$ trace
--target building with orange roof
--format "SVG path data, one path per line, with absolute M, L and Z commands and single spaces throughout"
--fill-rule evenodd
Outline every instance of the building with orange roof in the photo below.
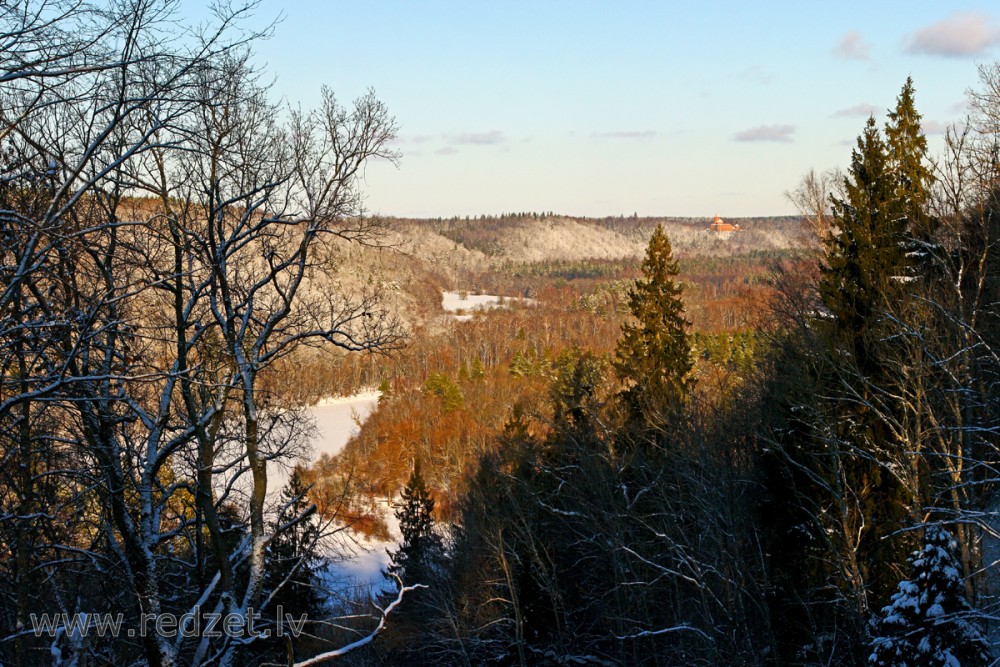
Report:
M 740 231 L 740 226 L 737 224 L 731 224 L 724 222 L 717 214 L 709 228 L 709 232 L 728 235 L 731 233 Z

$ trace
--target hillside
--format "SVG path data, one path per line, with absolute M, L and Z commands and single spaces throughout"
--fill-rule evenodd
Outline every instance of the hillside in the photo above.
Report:
M 742 231 L 723 238 L 708 231 L 709 218 L 634 217 L 630 218 L 582 218 L 549 214 L 516 214 L 512 215 L 427 220 L 413 219 L 390 219 L 390 243 L 404 253 L 434 264 L 442 269 L 479 271 L 505 264 L 598 259 L 612 260 L 641 257 L 651 234 L 658 224 L 663 224 L 678 257 L 694 255 L 717 256 L 741 255 L 754 251 L 778 251 L 799 247 L 802 243 L 803 226 L 801 219 L 794 217 L 733 218 L 726 221 L 740 224 Z
M 340 289 L 359 290 L 366 285 L 380 285 L 399 316 L 411 328 L 431 323 L 440 313 L 440 293 L 452 290 L 519 296 L 540 286 L 539 277 L 626 277 L 637 268 L 653 230 L 662 223 L 680 260 L 735 258 L 752 254 L 781 254 L 803 247 L 805 226 L 797 217 L 734 218 L 726 220 L 738 224 L 744 230 L 726 237 L 708 232 L 709 218 L 638 217 L 624 218 L 581 218 L 548 213 L 476 217 L 472 219 L 412 219 L 388 218 L 377 221 L 385 231 L 381 247 L 342 246 L 326 269 L 335 269 Z

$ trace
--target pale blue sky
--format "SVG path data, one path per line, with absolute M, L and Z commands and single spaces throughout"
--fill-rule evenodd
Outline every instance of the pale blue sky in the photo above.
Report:
M 369 209 L 388 215 L 434 216 L 547 210 L 576 215 L 767 215 L 793 212 L 783 196 L 809 168 L 845 167 L 870 108 L 882 121 L 907 76 L 912 74 L 933 149 L 939 149 L 944 124 L 962 119 L 965 90 L 977 83 L 977 64 L 1000 58 L 1000 11 L 994 3 L 912 2 L 594 2 L 580 1 L 486 2 L 262 1 L 255 21 L 284 16 L 271 39 L 256 46 L 258 59 L 276 78 L 275 91 L 293 103 L 316 104 L 321 83 L 329 85 L 345 102 L 372 87 L 400 124 L 400 165 L 372 164 L 366 174 Z

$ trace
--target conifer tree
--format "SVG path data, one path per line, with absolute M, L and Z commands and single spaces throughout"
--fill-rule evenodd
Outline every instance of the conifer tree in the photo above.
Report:
M 833 233 L 826 238 L 819 290 L 826 317 L 813 318 L 780 361 L 788 367 L 774 385 L 785 412 L 781 429 L 775 429 L 782 457 L 768 462 L 773 506 L 781 516 L 775 524 L 776 577 L 786 655 L 790 658 L 808 646 L 819 646 L 815 639 L 849 627 L 841 653 L 861 658 L 868 654 L 863 631 L 872 611 L 888 603 L 901 577 L 916 534 L 902 529 L 914 525 L 927 482 L 913 454 L 921 434 L 897 398 L 900 367 L 907 364 L 906 350 L 899 338 L 897 322 L 915 308 L 906 298 L 915 267 L 911 222 L 923 213 L 931 177 L 924 167 L 926 143 L 919 129 L 919 114 L 914 110 L 912 81 L 906 82 L 882 139 L 874 118 L 869 118 L 854 150 L 840 198 L 833 198 Z
M 412 472 L 402 494 L 402 501 L 395 514 L 399 522 L 402 541 L 398 549 L 394 551 L 388 550 L 391 562 L 386 572 L 387 576 L 396 575 L 407 585 L 426 583 L 433 575 L 435 563 L 443 553 L 442 539 L 434 531 L 433 509 L 435 503 L 428 490 L 421 472 L 420 462 L 418 458 L 414 463 Z
M 831 430 L 841 445 L 841 476 L 855 499 L 856 514 L 849 522 L 859 525 L 857 552 L 869 604 L 883 605 L 898 581 L 898 571 L 911 547 L 906 533 L 899 532 L 911 518 L 909 514 L 917 489 L 907 487 L 896 471 L 909 469 L 909 456 L 885 418 L 894 408 L 880 399 L 876 387 L 888 386 L 891 370 L 887 360 L 897 353 L 890 342 L 886 314 L 899 308 L 908 271 L 906 215 L 886 147 L 873 118 L 869 119 L 855 149 L 845 185 L 846 199 L 833 201 L 836 233 L 826 241 L 827 251 L 820 284 L 821 298 L 835 319 L 828 341 L 833 365 L 826 392 L 845 397 L 831 412 Z M 868 408 L 878 400 L 882 415 Z
M 624 324 L 615 355 L 615 368 L 619 375 L 629 386 L 625 393 L 626 402 L 636 415 L 653 421 L 676 412 L 684 402 L 691 386 L 690 372 L 693 366 L 688 330 L 689 322 L 685 319 L 681 285 L 675 280 L 679 271 L 677 261 L 673 258 L 671 245 L 662 225 L 658 225 L 650 240 L 641 269 L 643 277 L 637 280 L 629 292 L 629 310 L 635 321 Z
M 899 572 L 911 547 L 909 533 L 900 531 L 910 523 L 918 488 L 899 472 L 911 470 L 909 452 L 890 423 L 896 408 L 880 389 L 892 381 L 892 362 L 899 353 L 892 342 L 889 313 L 896 312 L 903 300 L 908 271 L 906 215 L 886 143 L 871 116 L 858 140 L 844 184 L 844 199 L 833 199 L 834 233 L 827 238 L 818 292 L 830 317 L 817 321 L 814 330 L 823 349 L 814 388 L 823 399 L 809 407 L 815 414 L 804 443 L 789 443 L 789 451 L 819 484 L 803 501 L 824 535 L 844 536 L 830 542 L 837 553 L 833 560 L 839 569 L 851 575 L 841 579 L 843 607 L 858 625 L 869 615 L 871 607 L 885 605 L 899 580 Z
M 470 378 L 474 381 L 482 380 L 485 376 L 485 368 L 481 359 L 478 356 L 474 358 L 470 372 Z
M 383 401 L 392 398 L 393 394 L 392 384 L 388 378 L 383 378 L 380 383 L 377 389 L 379 396 L 379 404 Z
M 597 411 L 595 395 L 604 380 L 606 360 L 590 352 L 575 347 L 563 351 L 555 361 L 553 368 L 554 376 L 551 381 L 549 393 L 553 409 L 553 422 L 558 431 L 590 428 L 589 417 Z
M 316 586 L 319 572 L 320 560 L 317 550 L 320 528 L 314 505 L 307 498 L 308 486 L 303 478 L 303 470 L 296 466 L 281 494 L 282 511 L 276 519 L 274 527 L 276 534 L 268 548 L 269 565 L 266 588 L 270 591 L 275 591 L 270 606 L 275 609 L 279 604 L 285 613 L 297 618 L 304 614 L 315 619 L 323 606 Z
M 464 397 L 459 386 L 444 373 L 431 373 L 427 378 L 425 382 L 425 391 L 430 394 L 434 395 L 441 399 L 442 407 L 445 412 L 452 412 L 463 408 Z
M 878 635 L 873 641 L 869 664 L 876 667 L 981 667 L 991 663 L 989 647 L 973 617 L 974 611 L 965 597 L 956 553 L 957 543 L 947 530 L 932 524 L 926 528 L 922 548 L 911 555 L 912 574 L 909 580 L 901 582 L 889 605 L 884 608 Z
M 912 241 L 911 250 L 918 256 L 924 256 L 927 250 L 926 245 L 931 242 L 935 227 L 934 218 L 926 213 L 926 207 L 934 177 L 927 163 L 927 141 L 921 129 L 921 116 L 915 108 L 913 80 L 908 77 L 898 97 L 895 109 L 889 112 L 889 119 L 885 127 L 888 164 L 895 181 L 896 195 L 900 201 Z
M 870 117 L 853 153 L 849 172 L 844 181 L 845 199 L 833 199 L 833 205 L 836 233 L 827 239 L 825 260 L 820 283 L 820 292 L 823 302 L 835 319 L 838 328 L 862 344 L 886 303 L 891 303 L 899 291 L 897 278 L 905 273 L 906 258 L 904 249 L 906 222 L 894 177 L 888 162 L 888 150 L 875 123 L 874 117 Z M 863 365 L 867 360 L 866 350 L 858 348 L 858 362 Z

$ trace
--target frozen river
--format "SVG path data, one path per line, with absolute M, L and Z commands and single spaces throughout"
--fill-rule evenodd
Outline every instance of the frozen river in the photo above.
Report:
M 375 593 L 388 584 L 382 575 L 382 571 L 390 563 L 386 548 L 395 548 L 399 535 L 398 525 L 388 502 L 381 502 L 392 540 L 387 542 L 369 539 L 363 535 L 347 531 L 336 536 L 328 548 L 338 556 L 324 571 L 325 585 L 334 599 L 344 594 L 354 593 L 364 595 L 368 592 Z M 377 407 L 380 393 L 370 390 L 345 397 L 328 398 L 306 409 L 315 424 L 307 462 L 315 461 L 325 454 L 332 456 L 341 452 L 351 438 L 360 431 L 360 426 Z M 268 486 L 271 503 L 277 503 L 290 474 L 290 468 L 276 464 L 268 464 Z
M 351 438 L 359 432 L 361 423 L 373 412 L 378 403 L 379 395 L 378 391 L 369 391 L 342 398 L 328 399 L 309 409 L 316 422 L 316 437 L 313 443 L 315 459 L 322 454 L 334 455 L 340 452 Z M 353 556 L 330 567 L 327 574 L 331 588 L 338 589 L 357 587 L 373 590 L 381 588 L 385 581 L 381 571 L 389 565 L 389 557 L 385 549 L 396 547 L 396 541 L 384 542 L 357 535 L 357 544 L 350 545 L 355 552 Z M 385 512 L 390 533 L 398 538 L 398 526 L 391 510 L 386 505 Z
M 315 433 L 310 443 L 311 449 L 309 460 L 301 463 L 309 463 L 318 459 L 323 453 L 332 456 L 340 452 L 351 438 L 359 432 L 361 423 L 373 412 L 378 403 L 379 395 L 378 391 L 365 391 L 350 396 L 325 399 L 306 409 L 315 422 Z M 287 467 L 276 464 L 268 464 L 268 489 L 270 495 L 276 496 L 287 482 L 290 471 Z
M 378 391 L 368 391 L 341 398 L 326 399 L 309 409 L 316 423 L 317 435 L 313 442 L 315 459 L 322 454 L 334 455 L 340 452 L 351 438 L 359 432 L 359 424 L 369 416 L 378 404 L 379 395 Z
M 361 423 L 377 408 L 379 396 L 378 391 L 367 391 L 347 397 L 327 399 L 308 409 L 315 421 L 316 428 L 312 455 L 315 460 L 324 454 L 332 456 L 340 452 L 351 438 L 359 432 Z M 388 542 L 369 539 L 361 535 L 354 535 L 352 539 L 343 542 L 338 550 L 354 552 L 330 566 L 325 571 L 326 586 L 333 591 L 369 591 L 373 593 L 388 585 L 381 572 L 390 564 L 386 548 L 396 548 L 396 539 Z M 391 535 L 398 539 L 398 525 L 388 503 L 384 503 L 387 522 Z

